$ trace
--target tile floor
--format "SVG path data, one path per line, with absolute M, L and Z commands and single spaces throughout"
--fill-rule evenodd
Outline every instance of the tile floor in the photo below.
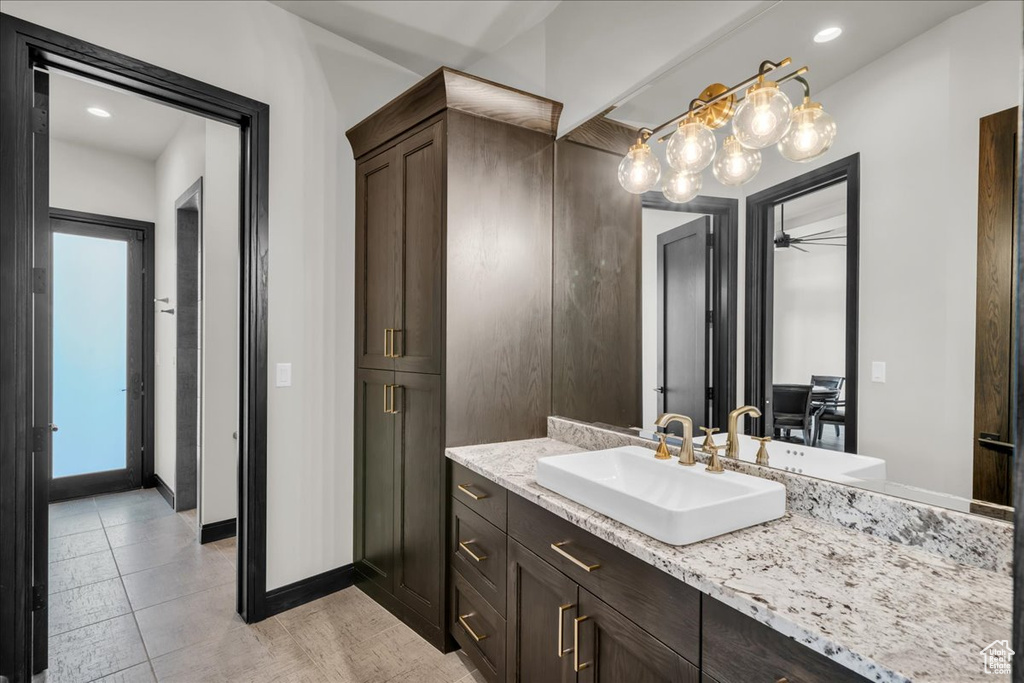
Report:
M 50 509 L 49 669 L 35 683 L 86 683 L 92 681 L 131 683 L 159 681 L 218 682 L 336 681 L 340 683 L 479 683 L 483 680 L 461 653 L 440 654 L 398 620 L 356 588 L 349 588 L 249 627 L 234 612 L 235 539 L 203 545 L 197 544 L 195 512 L 175 513 L 155 490 L 148 489 L 53 504 Z

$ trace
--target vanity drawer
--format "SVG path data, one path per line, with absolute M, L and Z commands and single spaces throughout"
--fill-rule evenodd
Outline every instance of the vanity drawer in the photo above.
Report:
M 583 587 L 693 663 L 699 662 L 700 644 L 700 592 L 671 576 L 516 495 L 509 494 L 509 535 Z
M 452 575 L 450 618 L 449 629 L 455 639 L 462 647 L 468 657 L 472 660 L 486 680 L 496 683 L 504 677 L 505 641 L 505 621 L 469 583 L 457 570 Z
M 452 566 L 477 590 L 500 615 L 505 616 L 506 576 L 506 537 L 505 533 L 455 499 L 452 505 L 450 558 Z
M 819 681 L 834 683 L 864 682 L 864 678 L 796 641 L 762 624 L 717 600 L 705 596 L 703 607 L 703 668 L 705 673 L 720 683 L 776 683 L 783 679 L 789 683 L 815 683 Z
M 504 531 L 507 526 L 507 505 L 506 490 L 501 486 L 457 463 L 450 461 L 450 486 L 451 496 L 499 528 Z

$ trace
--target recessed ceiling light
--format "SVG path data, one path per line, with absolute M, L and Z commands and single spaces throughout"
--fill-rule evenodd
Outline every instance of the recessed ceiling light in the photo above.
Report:
M 107 118 L 111 117 L 110 112 L 98 107 L 87 107 L 87 112 L 97 117 L 103 118 Z
M 828 27 L 818 32 L 814 37 L 814 41 L 817 43 L 824 43 L 829 42 L 839 37 L 842 33 L 842 29 L 838 27 Z

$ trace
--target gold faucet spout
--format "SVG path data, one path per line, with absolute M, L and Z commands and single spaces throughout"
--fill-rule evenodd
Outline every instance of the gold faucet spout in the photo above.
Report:
M 737 459 L 739 458 L 740 449 L 738 435 L 738 425 L 739 419 L 745 415 L 750 415 L 759 419 L 762 415 L 761 411 L 756 407 L 747 405 L 738 408 L 730 412 L 728 416 L 728 433 L 726 447 L 726 457 Z
M 656 427 L 666 427 L 673 422 L 678 422 L 683 425 L 683 442 L 680 448 L 679 457 L 679 464 L 687 466 L 691 466 L 695 464 L 695 460 L 692 439 L 692 421 L 689 417 L 678 414 L 666 413 L 659 418 L 656 423 Z M 668 456 L 668 451 L 665 445 L 665 435 L 659 434 L 660 442 L 656 456 L 661 460 Z

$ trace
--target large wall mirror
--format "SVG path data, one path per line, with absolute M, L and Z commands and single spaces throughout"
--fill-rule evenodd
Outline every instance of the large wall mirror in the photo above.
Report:
M 651 431 L 660 412 L 683 412 L 701 426 L 724 430 L 727 411 L 748 402 L 762 409 L 763 419 L 744 421 L 743 432 L 774 437 L 771 465 L 950 508 L 1010 519 L 1015 341 L 1020 328 L 1012 316 L 1019 294 L 1014 287 L 1020 245 L 1016 243 L 1022 3 L 995 2 L 780 3 L 619 102 L 605 117 L 635 129 L 651 128 L 680 114 L 709 83 L 740 84 L 766 59 L 792 58 L 792 66 L 807 65 L 811 95 L 835 120 L 839 133 L 828 152 L 804 164 L 787 160 L 772 146 L 764 149 L 758 174 L 742 185 L 722 185 L 708 166 L 698 196 L 682 204 L 668 200 L 659 186 L 643 195 L 639 277 L 641 284 L 641 423 L 619 425 Z M 648 141 L 668 176 L 662 129 Z M 798 80 L 780 85 L 796 106 L 805 95 Z M 828 42 L 814 41 L 820 28 L 842 25 L 842 35 Z M 758 445 L 745 438 L 741 457 L 752 459 Z M 720 155 L 730 125 L 715 131 Z

